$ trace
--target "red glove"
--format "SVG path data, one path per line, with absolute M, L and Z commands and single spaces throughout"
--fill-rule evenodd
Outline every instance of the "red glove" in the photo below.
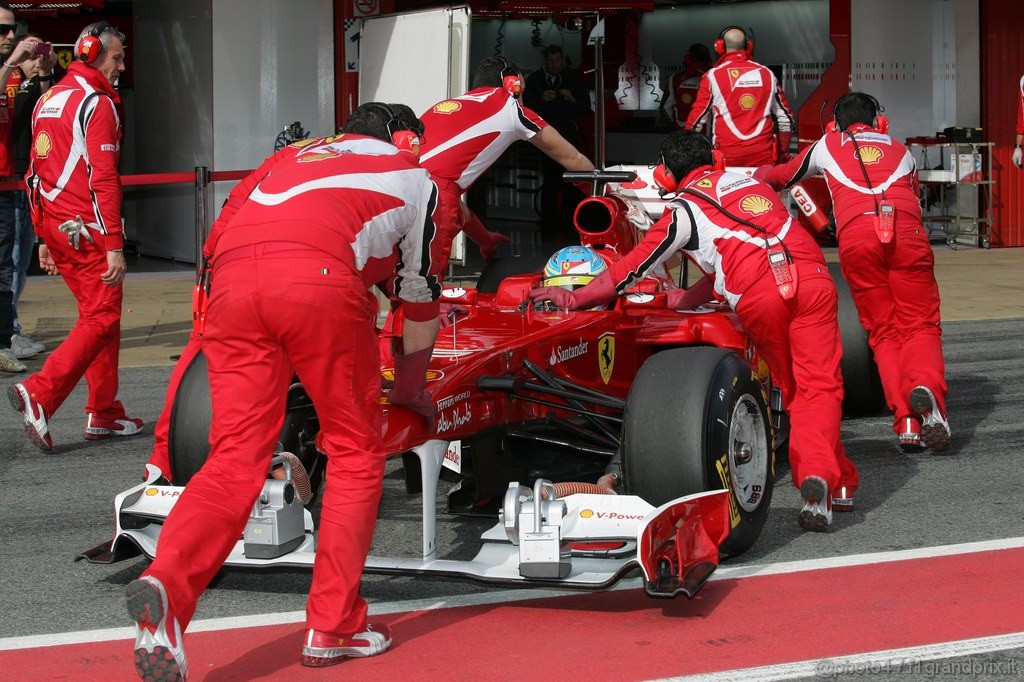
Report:
M 390 404 L 398 406 L 404 406 L 427 418 L 428 428 L 434 427 L 435 404 L 431 395 L 426 388 L 426 373 L 433 350 L 432 346 L 410 354 L 395 353 L 394 357 L 395 367 L 395 380 L 388 397 Z
M 700 305 L 708 301 L 706 297 L 694 295 L 694 288 L 684 290 L 680 288 L 667 292 L 667 308 L 674 310 L 694 310 Z
M 767 182 L 766 177 L 773 167 L 770 165 L 765 165 L 759 167 L 753 172 L 752 177 L 756 180 L 763 182 Z
M 572 310 L 588 309 L 609 302 L 617 296 L 617 292 L 612 280 L 610 271 L 606 271 L 585 286 L 575 291 L 571 291 L 558 287 L 544 287 L 532 290 L 529 295 L 532 301 L 550 300 L 557 307 Z
M 792 132 L 778 132 L 778 163 L 784 163 L 790 159 L 789 150 L 792 137 Z
M 511 243 L 509 237 L 497 232 L 487 232 L 488 237 L 485 243 L 478 243 L 481 254 L 488 264 L 497 257 L 497 247 L 501 244 Z
M 667 293 L 667 307 L 674 310 L 693 310 L 714 298 L 714 282 L 712 278 L 706 276 L 687 289 L 673 289 Z

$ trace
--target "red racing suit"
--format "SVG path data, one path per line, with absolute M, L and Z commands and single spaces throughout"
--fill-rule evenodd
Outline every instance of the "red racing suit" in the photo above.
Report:
M 266 159 L 259 167 L 235 186 L 225 201 L 218 217 L 213 224 L 203 249 L 204 257 L 208 267 L 212 267 L 217 242 L 222 228 L 230 222 L 238 210 L 248 199 L 251 193 L 279 162 L 293 157 L 304 147 L 321 142 L 320 137 L 298 141 L 285 147 Z M 174 481 L 169 456 L 169 435 L 170 415 L 181 380 L 189 365 L 201 349 L 201 337 L 193 333 L 172 370 L 165 396 L 164 407 L 154 427 L 154 445 L 147 463 L 156 466 L 169 481 Z M 393 275 L 397 260 L 397 253 L 392 253 L 385 257 L 370 257 L 362 269 L 363 281 L 368 285 L 386 280 Z
M 670 79 L 669 84 L 670 96 L 667 101 L 668 113 L 676 127 L 680 129 L 687 129 L 686 123 L 697 97 L 703 74 L 707 71 L 698 65 L 689 62 L 683 71 L 673 74 Z
M 793 116 L 780 84 L 771 70 L 752 60 L 747 51 L 734 51 L 726 54 L 702 77 L 696 100 L 686 121 L 686 128 L 702 130 L 713 111 L 712 141 L 715 147 L 721 150 L 729 166 L 758 166 L 771 163 L 778 158 L 778 150 L 786 151 L 792 134 Z
M 462 195 L 516 141 L 529 140 L 548 124 L 532 110 L 525 107 L 504 88 L 476 88 L 459 97 L 444 100 L 436 104 L 421 116 L 425 131 L 425 139 L 421 147 L 420 164 L 428 170 L 440 190 L 441 212 L 432 258 L 442 273 L 447 266 L 454 238 L 465 227 L 468 236 L 481 246 L 487 246 L 490 236 L 477 220 L 464 224 L 460 200 Z
M 608 268 L 620 293 L 681 250 L 714 279 L 714 289 L 736 311 L 750 339 L 767 362 L 791 420 L 789 455 L 794 483 L 798 488 L 807 476 L 820 476 L 833 491 L 844 485 L 851 495 L 858 485 L 857 469 L 846 455 L 840 436 L 843 391 L 840 364 L 842 351 L 837 316 L 837 294 L 820 249 L 808 232 L 798 227 L 770 187 L 751 178 L 731 172 L 715 171 L 708 165 L 694 170 L 680 186 L 696 194 L 680 193 L 635 249 Z M 782 242 L 792 258 L 797 284 L 795 296 L 785 301 L 780 294 L 767 259 L 767 246 L 775 246 Z M 730 217 L 726 212 L 759 226 L 757 230 Z
M 895 416 L 894 429 L 899 433 L 902 420 L 913 415 L 909 402 L 909 392 L 919 384 L 931 389 L 944 415 L 947 390 L 941 341 L 940 298 L 934 274 L 934 258 L 927 232 L 922 223 L 915 162 L 909 151 L 898 141 L 866 125 L 857 123 L 846 132 L 829 132 L 789 162 L 757 173 L 760 178 L 777 189 L 788 187 L 803 178 L 823 173 L 833 200 L 840 261 L 877 364 L 888 406 Z M 895 232 L 891 242 L 883 244 L 875 230 L 875 215 L 882 200 L 890 202 L 895 206 Z
M 395 287 L 411 320 L 436 319 L 440 284 L 430 273 L 430 243 L 435 234 L 437 188 L 413 157 L 376 138 L 349 134 L 301 142 L 282 155 L 214 237 L 211 294 L 202 346 L 208 362 L 213 413 L 210 458 L 189 483 L 163 527 L 157 557 L 147 572 L 159 578 L 166 587 L 173 612 L 184 628 L 192 617 L 199 596 L 236 543 L 267 476 L 273 448 L 282 427 L 288 386 L 296 373 L 317 407 L 328 463 L 312 585 L 307 608 L 307 626 L 328 633 L 350 634 L 365 630 L 367 606 L 358 593 L 361 571 L 370 546 L 380 497 L 386 452 L 382 451 L 379 360 L 375 329 L 376 301 L 369 302 L 366 266 L 374 258 L 387 258 L 397 246 L 401 255 Z
M 48 417 L 54 414 L 84 374 L 89 388 L 86 411 L 105 419 L 124 419 L 126 414 L 117 399 L 122 285 L 108 286 L 99 279 L 107 269 L 107 250 L 123 248 L 121 213 L 122 193 L 118 165 L 122 132 L 119 111 L 119 97 L 99 71 L 80 62 L 72 62 L 65 77 L 42 96 L 33 111 L 33 139 L 26 179 L 33 207 L 33 221 L 36 232 L 47 245 L 61 275 L 78 302 L 79 318 L 67 337 L 47 359 L 41 371 L 23 382 L 27 390 L 42 404 Z M 80 215 L 94 241 L 81 237 L 77 251 L 57 228 Z

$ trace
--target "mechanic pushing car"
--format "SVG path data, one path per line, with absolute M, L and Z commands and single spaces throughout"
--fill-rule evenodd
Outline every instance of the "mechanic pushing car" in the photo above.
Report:
M 515 141 L 526 140 L 569 171 L 592 171 L 593 163 L 534 112 L 520 103 L 524 82 L 521 69 L 500 55 L 481 60 L 475 73 L 471 90 L 462 96 L 438 102 L 421 116 L 428 133 L 421 149 L 421 165 L 428 170 L 440 189 L 441 215 L 438 238 L 435 242 L 433 260 L 441 273 L 446 269 L 454 239 L 462 229 L 480 248 L 486 260 L 494 259 L 498 244 L 509 241 L 502 234 L 487 231 L 478 218 L 462 205 L 461 197 Z
M 877 365 L 886 401 L 895 418 L 893 427 L 903 450 L 915 451 L 925 447 L 939 453 L 950 445 L 950 429 L 946 416 L 946 385 L 941 337 L 940 300 L 934 273 L 934 258 L 927 231 L 922 223 L 915 162 L 907 148 L 887 134 L 888 124 L 875 97 L 855 92 L 844 95 L 833 105 L 834 120 L 823 137 L 785 165 L 759 168 L 754 176 L 778 189 L 787 188 L 802 178 L 823 173 L 833 200 L 840 262 Z
M 208 361 L 213 414 L 210 457 L 185 489 L 161 532 L 160 548 L 152 565 L 126 588 L 128 611 L 137 624 L 136 671 L 145 679 L 174 679 L 188 675 L 181 635 L 191 619 L 199 597 L 237 541 L 267 477 L 274 445 L 282 427 L 288 386 L 297 372 L 316 405 L 329 461 L 301 661 L 308 666 L 330 666 L 346 658 L 378 655 L 392 644 L 387 626 L 367 624 L 367 605 L 359 595 L 359 579 L 372 540 L 386 457 L 382 447 L 378 343 L 375 333 L 376 299 L 368 294 L 373 259 L 388 259 L 397 244 L 402 254 L 395 289 L 403 304 L 405 321 L 390 402 L 432 417 L 433 404 L 424 382 L 437 328 L 439 283 L 431 274 L 429 243 L 434 239 L 437 188 L 413 156 L 400 150 L 415 138 L 388 105 L 369 103 L 357 108 L 338 136 L 303 141 L 279 159 L 217 235 L 208 314 L 202 345 Z
M 793 116 L 779 81 L 771 70 L 751 59 L 755 43 L 747 31 L 735 25 L 722 30 L 714 45 L 716 53 L 721 56 L 717 64 L 702 76 L 695 101 L 686 122 L 688 129 L 703 130 L 713 111 L 712 138 L 715 148 L 721 150 L 729 166 L 758 166 L 786 158 L 792 134 Z
M 695 131 L 675 131 L 660 144 L 661 162 L 655 170 L 655 180 L 663 191 L 677 195 L 638 246 L 587 285 L 577 291 L 547 287 L 531 291 L 533 301 L 550 300 L 560 307 L 577 310 L 608 302 L 682 249 L 707 275 L 690 289 L 668 292 L 668 307 L 691 310 L 720 293 L 737 313 L 750 339 L 768 364 L 791 419 L 790 456 L 793 480 L 804 500 L 798 521 L 805 530 L 826 531 L 832 520 L 832 510 L 851 511 L 859 477 L 840 440 L 842 391 L 840 334 L 837 319 L 837 293 L 821 251 L 809 233 L 798 228 L 772 189 L 755 179 L 713 168 L 714 154 L 706 139 Z
M 201 328 L 200 311 L 194 310 L 195 322 L 193 330 L 172 371 L 166 393 L 164 407 L 154 426 L 154 445 L 147 463 L 144 480 L 170 484 L 173 480 L 173 471 L 170 465 L 169 444 L 170 419 L 175 397 L 184 374 L 201 349 Z M 285 147 L 266 159 L 259 167 L 232 189 L 211 229 L 203 250 L 204 264 L 204 273 L 208 272 L 214 257 L 214 249 L 222 227 L 228 224 L 253 191 L 275 165 L 284 159 L 292 157 L 314 141 L 300 140 Z M 423 136 L 423 125 L 408 105 L 393 103 L 388 105 L 400 120 L 401 125 L 410 133 L 400 149 L 415 156 L 418 152 L 418 142 Z M 364 283 L 386 282 L 393 275 L 398 256 L 394 252 L 390 258 L 372 258 L 363 268 Z

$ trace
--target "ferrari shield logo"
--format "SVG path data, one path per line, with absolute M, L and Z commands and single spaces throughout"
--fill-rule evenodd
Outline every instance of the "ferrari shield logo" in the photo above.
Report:
M 615 340 L 614 333 L 610 332 L 598 338 L 598 358 L 601 377 L 604 383 L 608 384 L 612 375 L 614 365 L 615 353 Z

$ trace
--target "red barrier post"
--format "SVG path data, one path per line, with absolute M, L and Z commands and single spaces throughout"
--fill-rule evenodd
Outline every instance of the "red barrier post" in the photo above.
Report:
M 196 241 L 195 245 L 196 253 L 196 268 L 197 282 L 203 263 L 203 247 L 206 241 L 209 223 L 208 218 L 208 198 L 210 178 L 210 170 L 206 167 L 200 166 L 195 168 L 195 195 L 196 223 L 195 227 Z

